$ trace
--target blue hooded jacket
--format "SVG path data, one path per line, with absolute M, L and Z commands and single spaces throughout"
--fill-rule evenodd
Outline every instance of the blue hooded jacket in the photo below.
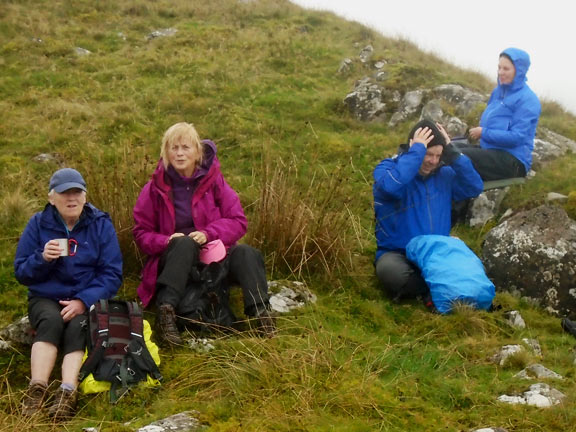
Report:
M 14 263 L 16 280 L 29 287 L 29 297 L 36 296 L 56 300 L 80 299 L 88 308 L 98 300 L 114 297 L 122 282 L 122 257 L 115 229 L 108 214 L 87 203 L 76 226 L 69 232 L 54 206 L 48 203 L 43 211 L 35 214 L 28 223 L 18 244 Z M 44 246 L 48 241 L 57 238 L 74 238 L 78 244 L 75 256 L 62 257 L 47 263 L 42 256 Z
M 512 84 L 498 84 L 492 93 L 487 106 L 481 117 L 480 124 L 482 131 L 480 142 L 482 148 L 489 149 L 504 150 L 516 157 L 525 167 L 527 174 L 532 166 L 532 154 L 536 129 L 541 110 L 541 105 L 538 98 L 526 83 L 526 75 L 530 65 L 530 59 L 528 54 L 520 49 L 508 48 L 501 53 L 510 57 L 515 67 L 515 76 Z
M 396 157 L 383 160 L 374 170 L 374 183 L 373 187 L 375 218 L 375 232 L 377 243 L 376 261 L 384 252 L 397 251 L 404 253 L 407 243 L 414 237 L 427 234 L 449 235 L 451 228 L 451 216 L 452 200 L 458 201 L 478 196 L 483 191 L 483 181 L 474 168 L 470 159 L 464 155 L 459 156 L 450 166 L 442 166 L 424 178 L 418 173 L 427 151 L 424 144 L 416 142 L 405 152 Z

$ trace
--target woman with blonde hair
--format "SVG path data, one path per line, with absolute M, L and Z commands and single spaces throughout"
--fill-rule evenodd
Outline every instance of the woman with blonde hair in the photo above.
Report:
M 133 232 L 137 245 L 147 257 L 138 294 L 144 306 L 149 306 L 154 298 L 158 309 L 157 326 L 161 340 L 171 344 L 182 343 L 176 320 L 179 305 L 189 289 L 195 289 L 194 283 L 201 265 L 200 256 L 203 247 L 207 245 L 222 245 L 223 260 L 228 271 L 227 283 L 237 283 L 243 288 L 244 314 L 257 318 L 260 330 L 268 337 L 275 333 L 275 323 L 270 314 L 264 261 L 259 251 L 247 245 L 236 245 L 246 232 L 247 221 L 237 193 L 226 182 L 221 172 L 215 144 L 209 140 L 201 140 L 193 124 L 182 122 L 173 125 L 165 132 L 162 143 L 159 162 L 150 180 L 143 188 L 134 208 L 135 226 Z

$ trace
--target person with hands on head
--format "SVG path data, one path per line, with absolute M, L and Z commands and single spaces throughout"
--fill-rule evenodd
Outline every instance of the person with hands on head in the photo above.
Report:
M 525 51 L 515 48 L 508 48 L 501 53 L 499 58 L 497 86 L 493 91 L 486 107 L 481 117 L 479 126 L 471 128 L 468 132 L 468 137 L 475 141 L 479 141 L 479 146 L 466 143 L 459 146 L 460 150 L 470 158 L 483 180 L 487 181 L 519 177 L 525 177 L 531 168 L 535 134 L 541 110 L 541 105 L 538 98 L 526 83 L 526 75 L 530 65 L 530 57 Z
M 134 207 L 134 227 L 133 232 L 136 244 L 147 257 L 142 273 L 142 281 L 138 288 L 138 294 L 145 308 L 154 302 L 158 311 L 156 319 L 157 334 L 164 343 L 175 345 L 182 343 L 176 319 L 178 308 L 188 291 L 197 288 L 201 251 L 210 245 L 222 245 L 222 264 L 228 270 L 226 283 L 238 283 L 243 290 L 244 308 L 246 315 L 257 318 L 261 332 L 270 338 L 275 332 L 275 322 L 269 311 L 268 291 L 264 261 L 259 251 L 245 244 L 236 244 L 246 233 L 247 221 L 237 193 L 228 185 L 221 172 L 215 144 L 209 140 L 201 140 L 193 124 L 182 122 L 173 125 L 164 134 L 161 147 L 159 163 L 151 179 L 143 188 Z
M 31 376 L 30 383 L 23 400 L 23 415 L 30 416 L 40 413 L 47 398 L 49 380 L 57 359 L 58 353 L 62 354 L 62 380 L 48 409 L 48 414 L 57 421 L 74 416 L 77 398 L 78 373 L 82 363 L 86 342 L 87 311 L 97 300 L 110 298 L 116 294 L 122 282 L 122 256 L 114 227 L 108 215 L 86 201 L 86 183 L 79 172 L 69 167 L 55 171 L 49 182 L 48 205 L 30 219 L 19 241 L 14 262 L 16 279 L 28 288 L 28 312 L 31 325 L 35 331 L 31 354 Z
M 406 245 L 413 238 L 419 235 L 430 234 L 449 235 L 451 227 L 451 208 L 453 200 L 458 201 L 478 196 L 482 191 L 483 185 L 482 180 L 473 167 L 470 159 L 463 155 L 449 143 L 449 137 L 442 125 L 423 119 L 413 127 L 408 136 L 408 143 L 400 146 L 397 156 L 383 160 L 375 167 L 373 188 L 375 219 L 375 231 L 377 246 L 375 265 L 377 277 L 393 300 L 422 297 L 429 306 L 429 290 L 417 267 L 406 258 Z

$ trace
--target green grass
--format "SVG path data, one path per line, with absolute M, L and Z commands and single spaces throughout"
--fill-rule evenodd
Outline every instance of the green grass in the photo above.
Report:
M 230 0 L 88 1 L 0 0 L 0 323 L 4 325 L 26 313 L 26 289 L 14 281 L 12 264 L 18 237 L 30 215 L 46 203 L 48 178 L 61 164 L 79 169 L 87 179 L 90 201 L 111 214 L 117 228 L 125 261 L 125 282 L 119 294 L 124 298 L 134 298 L 142 258 L 131 241 L 132 206 L 157 161 L 162 133 L 177 120 L 195 123 L 202 137 L 215 139 L 226 179 L 239 193 L 250 222 L 247 240 L 264 251 L 270 278 L 302 278 L 319 297 L 319 303 L 279 318 L 280 335 L 272 340 L 259 340 L 243 334 L 221 337 L 211 353 L 195 354 L 184 349 L 162 352 L 163 387 L 157 389 L 139 388 L 115 406 L 110 406 L 106 395 L 81 397 L 79 416 L 64 427 L 70 431 L 98 425 L 104 431 L 129 431 L 182 410 L 197 409 L 199 418 L 215 431 L 437 431 L 499 426 L 516 431 L 571 430 L 576 419 L 572 406 L 574 399 L 573 339 L 561 332 L 558 319 L 509 294 L 499 293 L 496 300 L 506 309 L 520 309 L 529 329 L 516 331 L 505 324 L 502 312 L 482 313 L 463 310 L 446 317 L 429 314 L 420 303 L 390 304 L 376 284 L 372 262 L 374 251 L 371 181 L 373 166 L 396 151 L 414 119 L 390 129 L 386 123 L 360 123 L 348 113 L 342 99 L 370 69 L 357 63 L 346 77 L 336 74 L 342 58 L 356 58 L 363 45 L 374 45 L 374 60 L 387 60 L 387 89 L 403 91 L 455 82 L 487 94 L 494 84 L 475 72 L 446 63 L 405 40 L 385 38 L 359 24 L 347 22 L 330 13 L 305 11 L 283 0 L 264 0 L 246 3 Z M 0 430 L 62 430 L 49 424 L 29 422 L 18 417 L 19 398 L 29 373 L 29 346 L 0 353 Z M 575 156 L 569 155 L 539 169 L 536 178 L 513 188 L 504 205 L 517 210 L 540 205 L 550 190 L 572 196 L 565 208 L 576 216 Z M 527 390 L 528 384 L 512 378 L 522 364 L 536 360 L 568 378 L 552 385 L 569 395 L 566 404 L 546 410 L 497 404 L 499 394 Z M 524 337 L 538 338 L 545 358 L 521 357 L 502 369 L 488 360 L 502 345 L 518 342 Z M 544 103 L 540 124 L 576 140 L 575 118 L 550 101 Z M 492 223 L 480 228 L 457 227 L 455 232 L 477 252 Z M 177 28 L 175 36 L 146 40 L 153 29 Z M 33 160 L 40 153 L 54 154 L 55 161 L 43 163 Z M 74 47 L 88 48 L 93 54 L 83 57 L 76 56 Z M 476 121 L 480 112 L 474 111 L 466 121 Z M 233 293 L 234 306 L 239 306 L 239 293 Z

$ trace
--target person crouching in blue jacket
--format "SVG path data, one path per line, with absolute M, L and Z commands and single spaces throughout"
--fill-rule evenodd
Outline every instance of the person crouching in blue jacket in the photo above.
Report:
M 479 126 L 472 128 L 467 132 L 472 140 L 479 140 L 479 146 L 467 145 L 462 146 L 461 151 L 471 159 L 476 169 L 485 181 L 496 180 L 517 177 L 525 177 L 531 168 L 535 134 L 541 110 L 541 105 L 537 96 L 526 83 L 526 75 L 530 65 L 530 57 L 525 51 L 515 48 L 508 48 L 501 53 L 499 58 L 497 87 L 493 91 L 486 108 L 481 117 Z
M 65 420 L 74 415 L 76 409 L 78 376 L 86 346 L 87 311 L 97 300 L 111 298 L 117 293 L 122 281 L 122 256 L 114 227 L 109 216 L 86 201 L 86 183 L 79 172 L 69 167 L 55 171 L 49 182 L 49 202 L 42 211 L 32 216 L 19 241 L 14 262 L 16 279 L 28 288 L 28 315 L 35 334 L 31 351 L 31 380 L 23 399 L 22 414 L 28 416 L 40 414 L 47 399 L 48 384 L 59 351 L 62 355 L 62 381 L 48 408 L 48 414 L 56 421 Z
M 406 258 L 405 249 L 408 242 L 415 236 L 427 234 L 449 235 L 451 227 L 451 213 L 452 201 L 460 201 L 478 196 L 483 190 L 482 179 L 474 168 L 469 158 L 463 155 L 450 144 L 448 135 L 441 125 L 427 120 L 422 120 L 415 125 L 408 135 L 408 144 L 401 145 L 397 156 L 383 160 L 375 167 L 373 190 L 377 247 L 375 264 L 377 277 L 393 300 L 422 297 L 426 300 L 429 296 L 429 290 L 417 267 Z

